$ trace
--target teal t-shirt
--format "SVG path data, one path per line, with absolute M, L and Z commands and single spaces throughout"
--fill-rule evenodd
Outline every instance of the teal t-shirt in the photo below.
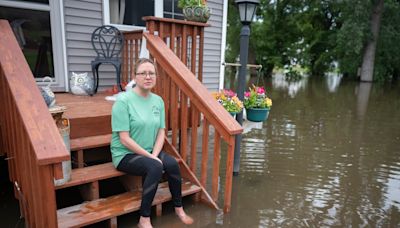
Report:
M 150 153 L 152 152 L 157 135 L 160 128 L 165 128 L 165 114 L 164 103 L 161 97 L 155 94 L 151 93 L 146 98 L 137 94 L 132 90 L 131 90 L 119 95 L 112 108 L 112 135 L 111 146 L 112 160 L 115 167 L 117 167 L 119 163 L 125 155 L 133 152 L 121 144 L 119 134 L 122 131 L 128 131 L 131 138 L 144 149 Z

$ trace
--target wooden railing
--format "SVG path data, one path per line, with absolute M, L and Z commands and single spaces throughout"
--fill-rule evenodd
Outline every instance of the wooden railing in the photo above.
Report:
M 140 52 L 142 43 L 142 35 L 143 31 L 141 30 L 137 30 L 139 31 L 135 31 L 125 32 L 123 33 L 124 37 L 124 48 L 122 54 L 123 63 L 122 72 L 122 82 L 128 82 L 132 79 L 134 72 L 134 68 L 135 64 L 139 57 Z
M 203 64 L 204 42 L 204 28 L 210 25 L 209 24 L 188 21 L 149 16 L 143 18 L 146 22 L 146 27 L 150 34 L 154 34 L 158 35 L 190 70 L 197 78 L 201 83 L 203 79 Z
M 62 169 L 61 162 L 70 159 L 69 153 L 63 143 L 61 136 L 36 85 L 34 78 L 9 24 L 6 20 L 0 20 L 0 96 L 1 107 L 0 120 L 2 145 L 8 160 L 10 179 L 14 185 L 15 195 L 19 201 L 21 212 L 25 218 L 26 227 L 57 227 L 56 204 L 54 185 L 54 178 L 58 179 L 62 178 Z
M 198 129 L 200 125 L 202 129 L 200 180 L 202 186 L 207 186 L 207 181 L 211 181 L 211 196 L 216 202 L 218 198 L 218 182 L 220 166 L 220 161 L 221 139 L 227 143 L 226 162 L 224 206 L 224 212 L 230 211 L 231 201 L 233 166 L 233 159 L 235 135 L 241 133 L 243 129 L 230 115 L 222 106 L 217 103 L 205 87 L 182 62 L 160 37 L 154 35 L 149 33 L 144 33 L 149 51 L 156 61 L 159 73 L 159 75 L 155 92 L 163 98 L 165 105 L 167 129 L 171 129 L 170 141 L 173 148 L 177 148 L 183 159 L 190 167 L 193 173 L 196 173 Z M 212 171 L 211 180 L 208 180 L 209 144 L 210 125 L 214 128 L 214 143 Z M 190 129 L 190 135 L 187 133 Z

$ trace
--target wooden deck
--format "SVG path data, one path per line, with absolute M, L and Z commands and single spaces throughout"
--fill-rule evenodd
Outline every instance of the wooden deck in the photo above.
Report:
M 105 97 L 110 95 L 105 93 L 98 93 L 93 96 L 80 96 L 74 95 L 70 93 L 56 93 L 56 103 L 59 105 L 63 105 L 67 107 L 67 109 L 64 116 L 71 119 L 80 118 L 94 117 L 101 116 L 107 116 L 111 115 L 111 108 L 114 102 L 105 100 Z
M 112 101 L 108 101 L 104 98 L 110 95 L 105 93 L 98 93 L 93 96 L 79 96 L 68 93 L 56 93 L 56 101 L 57 105 L 61 105 L 66 106 L 66 110 L 63 116 L 69 119 L 71 127 L 70 138 L 73 139 L 90 136 L 106 135 L 111 133 L 111 110 L 113 103 Z

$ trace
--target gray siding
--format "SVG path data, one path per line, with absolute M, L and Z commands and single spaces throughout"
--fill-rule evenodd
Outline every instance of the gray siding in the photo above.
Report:
M 102 0 L 64 0 L 64 17 L 66 39 L 67 59 L 68 74 L 70 78 L 73 72 L 88 72 L 89 75 L 92 75 L 90 62 L 95 58 L 96 54 L 93 50 L 91 43 L 91 35 L 94 29 L 103 24 Z M 100 65 L 99 73 L 100 77 L 99 85 L 104 88 L 115 84 L 116 82 L 115 70 L 111 65 Z
M 211 16 L 208 22 L 211 26 L 205 28 L 204 41 L 204 52 L 203 79 L 203 83 L 210 91 L 214 91 L 218 90 L 219 86 L 219 81 L 221 58 L 221 44 L 222 32 L 223 10 L 223 1 L 219 0 L 207 0 L 207 4 L 211 11 Z
M 95 28 L 103 24 L 102 0 L 64 0 L 64 14 L 66 41 L 68 74 L 70 78 L 73 72 L 87 72 L 91 76 L 91 67 L 90 63 L 95 57 L 95 53 L 92 48 L 90 40 L 91 34 Z M 208 23 L 212 26 L 205 28 L 204 51 L 203 82 L 208 89 L 213 91 L 218 90 L 221 58 L 222 16 L 223 18 L 223 1 L 219 0 L 208 0 L 207 3 L 211 9 L 212 13 Z M 102 88 L 111 86 L 115 84 L 115 71 L 113 67 L 109 65 L 101 65 L 99 70 L 100 78 L 99 84 Z

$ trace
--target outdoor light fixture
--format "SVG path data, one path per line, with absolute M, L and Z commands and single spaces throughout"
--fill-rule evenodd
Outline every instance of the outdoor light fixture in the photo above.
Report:
M 247 25 L 251 23 L 253 19 L 256 9 L 256 8 L 260 1 L 258 0 L 236 0 L 235 2 L 238 7 L 240 16 L 240 21 L 241 19 L 242 24 Z
M 244 94 L 245 90 L 247 69 L 249 44 L 250 30 L 250 25 L 252 21 L 257 7 L 259 3 L 259 0 L 235 0 L 239 10 L 240 18 L 242 25 L 240 36 L 240 65 L 238 78 L 237 89 L 238 98 L 242 101 L 244 100 Z M 235 138 L 234 160 L 233 175 L 236 176 L 239 174 L 240 162 L 240 152 L 242 136 L 241 134 L 237 134 Z M 243 124 L 243 111 L 236 114 L 236 118 L 237 122 L 241 125 Z

